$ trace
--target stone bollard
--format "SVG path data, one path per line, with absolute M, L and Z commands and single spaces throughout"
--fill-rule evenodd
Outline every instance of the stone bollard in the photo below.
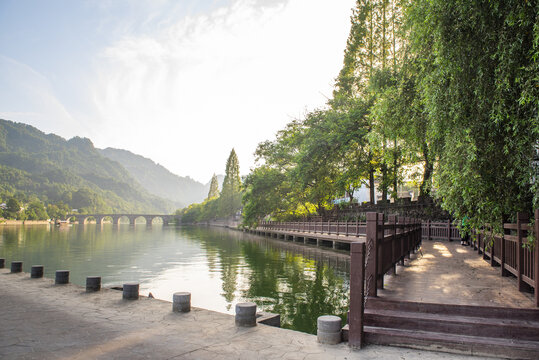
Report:
M 31 268 L 31 278 L 42 278 L 43 276 L 44 270 L 44 266 L 42 265 L 33 265 Z
M 0 268 L 4 268 L 5 266 L 5 260 L 4 258 L 0 258 Z
M 86 278 L 86 292 L 93 292 L 100 291 L 101 287 L 101 277 L 97 276 L 90 276 Z
M 324 315 L 317 318 L 317 339 L 319 343 L 328 344 L 337 344 L 341 342 L 341 318 L 337 316 L 329 315 Z
M 173 312 L 188 312 L 190 311 L 191 293 L 189 292 L 177 292 L 173 294 L 173 304 L 172 308 Z
M 12 262 L 11 263 L 11 273 L 18 273 L 22 272 L 22 262 L 20 261 L 14 261 Z
M 69 270 L 56 270 L 55 277 L 55 285 L 69 284 Z
M 137 283 L 125 283 L 127 284 L 123 284 L 123 299 L 130 300 L 137 300 L 139 297 L 139 284 Z
M 245 303 L 238 303 L 235 308 L 236 312 L 235 319 L 235 325 L 242 327 L 249 327 L 256 326 L 256 304 L 251 302 Z

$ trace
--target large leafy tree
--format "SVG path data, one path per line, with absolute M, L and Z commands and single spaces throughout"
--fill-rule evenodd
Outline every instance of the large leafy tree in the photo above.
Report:
M 539 138 L 538 125 L 538 102 L 531 94 L 537 95 L 539 22 L 539 3 L 534 1 L 502 0 L 475 0 L 463 1 L 422 0 L 412 3 L 409 14 L 412 46 L 415 53 L 426 54 L 420 70 L 422 98 L 429 116 L 429 133 L 437 155 L 436 182 L 438 194 L 446 208 L 458 217 L 469 215 L 478 225 L 485 222 L 499 223 L 502 217 L 530 209 L 533 197 L 537 197 L 537 186 L 531 188 L 533 154 Z
M 243 223 L 250 227 L 256 227 L 259 222 L 265 217 L 269 215 L 278 216 L 288 210 L 290 187 L 285 174 L 275 168 L 267 166 L 262 166 L 255 169 L 246 177 L 244 185 L 245 187 L 245 193 L 243 197 L 244 208 L 243 209 Z
M 32 220 L 44 220 L 48 219 L 48 215 L 44 205 L 41 201 L 37 200 L 35 200 L 30 203 L 25 211 L 26 215 L 27 215 L 27 219 Z

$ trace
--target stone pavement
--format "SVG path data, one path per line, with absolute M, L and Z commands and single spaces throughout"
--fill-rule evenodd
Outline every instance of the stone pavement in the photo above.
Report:
M 404 267 L 397 266 L 397 276 L 385 276 L 384 280 L 385 290 L 379 290 L 378 295 L 394 299 L 409 301 L 441 303 L 528 308 L 534 308 L 533 295 L 528 293 L 519 292 L 514 277 L 501 277 L 500 272 L 500 267 L 493 267 L 470 247 L 460 245 L 460 241 L 429 241 L 423 240 L 421 252 L 411 256 L 413 261 L 406 261 Z
M 0 359 L 241 359 L 431 359 L 468 359 L 466 356 L 392 347 L 369 346 L 359 351 L 351 351 L 346 344 L 332 345 L 320 345 L 313 335 L 262 325 L 251 328 L 235 328 L 233 316 L 195 308 L 187 314 L 172 313 L 172 303 L 155 299 L 143 298 L 133 301 L 123 300 L 121 291 L 105 289 L 98 293 L 86 294 L 83 288 L 73 285 L 54 285 L 51 279 L 30 279 L 28 274 L 10 274 L 7 269 L 0 269 Z

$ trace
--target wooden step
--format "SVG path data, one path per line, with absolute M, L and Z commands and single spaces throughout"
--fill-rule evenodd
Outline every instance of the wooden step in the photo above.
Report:
M 481 336 L 497 338 L 535 341 L 539 341 L 539 322 L 526 320 L 515 319 L 479 318 L 481 317 L 416 312 L 396 310 L 385 310 L 366 308 L 364 318 L 365 326 L 414 330 L 419 330 L 443 333 L 448 333 L 473 336 Z
M 379 297 L 368 297 L 366 305 L 366 309 L 394 310 L 415 312 L 437 314 L 441 314 L 465 316 L 473 317 L 506 319 L 517 320 L 526 320 L 539 322 L 539 309 L 529 309 L 486 306 L 443 304 L 424 303 L 390 300 Z
M 539 342 L 535 341 L 517 340 L 453 334 L 415 330 L 375 327 L 365 326 L 365 343 L 374 344 L 396 346 L 453 353 L 486 356 L 491 356 L 515 359 L 539 359 Z

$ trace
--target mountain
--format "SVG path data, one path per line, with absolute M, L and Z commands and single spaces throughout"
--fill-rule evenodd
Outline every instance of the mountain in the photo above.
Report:
M 204 185 L 188 177 L 182 177 L 174 174 L 162 166 L 149 159 L 126 150 L 110 148 L 107 148 L 102 150 L 98 150 L 100 154 L 108 158 L 121 164 L 130 174 L 139 183 L 150 193 L 174 202 L 177 208 L 181 208 L 193 203 L 202 202 L 206 197 L 209 190 L 209 183 Z
M 34 127 L 24 124 L 0 119 L 0 198 L 4 199 L 16 194 L 28 198 L 36 197 L 47 203 L 56 203 L 63 202 L 73 208 L 88 212 L 171 213 L 175 208 L 173 203 L 151 194 L 140 185 L 119 163 L 102 156 L 89 139 L 77 137 L 68 140 L 53 134 L 46 134 Z

